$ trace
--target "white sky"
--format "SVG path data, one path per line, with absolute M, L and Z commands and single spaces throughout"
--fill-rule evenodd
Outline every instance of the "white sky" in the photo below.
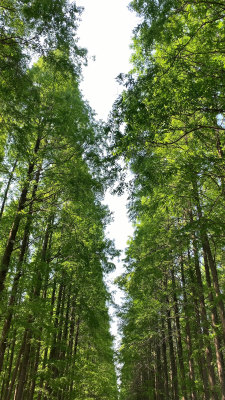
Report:
M 90 58 L 95 55 L 96 59 L 95 62 L 90 59 L 88 68 L 84 69 L 84 80 L 82 87 L 84 93 L 93 109 L 98 113 L 99 118 L 106 119 L 112 105 L 118 94 L 120 89 L 114 78 L 122 72 L 128 72 L 131 67 L 129 60 L 131 53 L 129 46 L 131 44 L 132 30 L 137 24 L 136 15 L 127 9 L 129 2 L 128 0 L 77 0 L 77 5 L 85 7 L 82 17 L 82 21 L 78 33 L 80 40 L 80 44 L 88 49 Z
M 126 0 L 77 0 L 76 4 L 85 8 L 82 15 L 82 20 L 78 33 L 80 39 L 79 44 L 88 49 L 89 57 L 89 65 L 83 71 L 84 80 L 81 85 L 84 96 L 88 101 L 90 105 L 96 112 L 98 118 L 106 120 L 114 101 L 122 89 L 115 80 L 119 74 L 128 72 L 131 68 L 129 61 L 131 54 L 130 46 L 131 42 L 133 28 L 137 25 L 138 21 L 135 14 L 130 12 L 127 7 L 130 1 Z M 109 206 L 110 210 L 114 212 L 114 221 L 108 228 L 108 236 L 115 240 L 116 248 L 124 250 L 128 237 L 132 235 L 132 227 L 126 215 L 126 205 L 127 199 L 125 195 L 119 197 L 108 194 L 106 196 L 105 201 Z M 122 262 L 118 262 L 116 272 L 111 275 L 111 281 L 122 272 Z M 114 296 L 116 303 L 121 304 L 121 293 L 117 290 Z M 113 335 L 117 335 L 116 322 L 115 319 L 111 327 Z M 110 285 L 110 289 L 114 291 L 116 288 Z M 91 60 L 94 55 L 95 61 Z

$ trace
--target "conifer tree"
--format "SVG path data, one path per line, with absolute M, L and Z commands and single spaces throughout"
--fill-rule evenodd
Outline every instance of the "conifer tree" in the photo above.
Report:
M 127 251 L 127 271 L 120 279 L 120 284 L 127 292 L 127 301 L 121 314 L 123 338 L 120 356 L 122 365 L 120 399 L 225 399 L 224 340 L 224 170 L 224 56 L 222 45 L 224 38 L 224 5 L 219 2 L 150 1 L 131 1 L 131 8 L 141 16 L 141 21 L 134 33 L 133 48 L 133 70 L 126 76 L 119 76 L 126 88 L 114 105 L 112 124 L 115 141 L 114 152 L 123 156 L 133 173 L 134 178 L 130 190 L 130 213 L 136 224 L 136 229 Z
M 77 47 L 75 35 L 80 12 L 75 3 L 39 0 L 30 2 L 24 1 L 3 1 L 0 7 L 2 26 L 0 37 L 0 53 L 2 73 L 0 80 L 1 106 L 1 138 L 0 171 L 1 175 L 0 248 L 0 275 L 1 309 L 0 336 L 0 400 L 93 399 L 118 399 L 114 361 L 113 344 L 107 305 L 111 300 L 102 276 L 114 268 L 111 260 L 117 253 L 112 242 L 105 237 L 105 227 L 110 218 L 109 211 L 101 203 L 109 177 L 106 172 L 110 164 L 104 161 L 107 145 L 104 139 L 105 127 L 95 121 L 94 114 L 82 97 L 79 87 L 81 76 L 81 65 L 85 60 L 86 51 Z

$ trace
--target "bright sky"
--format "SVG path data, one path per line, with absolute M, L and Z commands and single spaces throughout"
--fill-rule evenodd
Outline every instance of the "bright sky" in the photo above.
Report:
M 90 59 L 88 67 L 83 70 L 84 80 L 81 86 L 84 96 L 88 101 L 91 106 L 96 112 L 98 118 L 106 120 L 114 101 L 122 90 L 116 81 L 116 78 L 119 74 L 128 72 L 131 68 L 129 61 L 131 54 L 130 47 L 133 29 L 138 23 L 136 16 L 128 10 L 129 0 L 77 0 L 76 4 L 85 8 L 82 15 L 82 21 L 78 33 L 80 39 L 79 44 L 88 49 Z M 114 221 L 108 228 L 108 236 L 115 240 L 116 248 L 124 250 L 128 237 L 132 235 L 132 227 L 126 215 L 126 207 L 127 199 L 125 195 L 119 197 L 113 196 L 108 193 L 104 201 L 109 205 L 110 210 L 114 212 Z M 118 262 L 116 272 L 111 275 L 111 281 L 117 276 L 121 274 L 122 268 L 122 262 Z M 114 296 L 116 303 L 121 304 L 121 293 L 117 290 Z M 117 336 L 116 321 L 114 320 L 112 327 L 112 333 Z M 115 292 L 115 287 L 110 286 L 111 290 Z M 95 56 L 95 62 L 91 59 Z
M 120 89 L 114 78 L 122 72 L 128 72 L 130 68 L 129 60 L 131 53 L 129 46 L 131 44 L 132 30 L 137 24 L 137 20 L 135 14 L 129 11 L 127 7 L 130 2 L 127 0 L 77 0 L 77 5 L 85 7 L 82 17 L 82 21 L 78 33 L 80 40 L 80 44 L 87 48 L 89 53 L 90 58 L 95 55 L 96 61 L 89 60 L 89 65 L 84 72 L 83 91 L 93 109 L 97 112 L 100 118 L 106 119 L 112 105 L 118 94 Z

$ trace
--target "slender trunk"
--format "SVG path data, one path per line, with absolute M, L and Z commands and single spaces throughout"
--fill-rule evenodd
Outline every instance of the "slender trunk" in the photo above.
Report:
M 224 160 L 224 152 L 222 147 L 220 138 L 219 131 L 217 131 L 216 134 L 216 145 L 218 153 L 220 159 Z M 225 195 L 225 187 L 224 176 L 222 176 L 220 178 L 221 180 L 221 184 L 222 194 Z M 225 169 L 224 167 L 223 169 Z
M 204 398 L 206 400 L 211 400 L 210 397 L 209 387 L 208 382 L 208 374 L 206 368 L 206 361 L 203 352 L 205 346 L 204 345 L 202 333 L 202 327 L 199 310 L 199 301 L 197 292 L 196 288 L 197 286 L 196 281 L 196 277 L 192 268 L 192 263 L 190 255 L 190 251 L 188 249 L 189 268 L 188 270 L 190 278 L 194 304 L 195 310 L 196 324 L 193 324 L 194 331 L 196 342 L 197 340 L 199 354 L 198 361 L 198 365 L 200 376 L 201 379 L 203 384 Z
M 60 354 L 62 350 L 62 343 L 63 327 L 64 323 L 63 325 L 64 314 L 65 304 L 66 291 L 66 287 L 64 285 L 62 300 L 60 310 L 60 316 L 58 328 L 58 332 L 56 341 L 57 345 L 56 358 L 59 358 L 60 360 Z M 57 374 L 58 376 L 58 372 L 57 370 Z
M 165 400 L 169 399 L 170 398 L 169 391 L 169 381 L 168 370 L 167 351 L 166 341 L 165 332 L 165 328 L 163 316 L 161 321 L 162 325 L 162 348 L 163 366 L 164 385 Z
M 212 255 L 208 238 L 206 234 L 202 236 L 202 245 L 203 249 L 207 256 L 212 276 L 214 289 L 215 291 L 216 296 L 218 305 L 219 313 L 222 325 L 224 344 L 225 342 L 225 317 L 224 304 L 222 299 L 221 298 L 221 293 L 219 285 L 217 270 L 215 262 Z
M 161 349 L 158 340 L 157 341 L 155 345 L 156 347 L 156 374 L 155 372 L 156 380 L 156 398 L 157 400 L 161 400 L 164 398 L 163 394 L 163 390 L 162 373 L 161 354 Z
M 204 262 L 206 275 L 206 279 L 209 290 L 210 290 L 209 294 L 209 298 L 211 305 L 212 303 L 211 316 L 213 329 L 215 334 L 214 339 L 215 346 L 216 352 L 217 366 L 219 379 L 221 387 L 222 396 L 222 400 L 225 400 L 225 368 L 223 354 L 222 349 L 222 345 L 221 341 L 220 334 L 218 331 L 217 327 L 219 324 L 219 320 L 216 307 L 215 308 L 214 302 L 214 298 L 211 288 L 212 290 L 211 278 L 210 273 L 207 256 L 203 250 L 204 260 Z
M 31 329 L 28 329 L 25 346 L 23 354 L 23 357 L 21 362 L 20 369 L 18 377 L 18 383 L 15 392 L 14 400 L 22 400 L 23 397 L 24 387 L 26 383 L 27 370 L 29 362 L 29 359 L 31 347 Z
M 42 376 L 40 382 L 39 387 L 40 389 L 38 395 L 37 400 L 41 400 L 42 396 L 42 391 L 44 384 L 44 379 Z M 48 347 L 46 347 L 45 350 L 43 360 L 42 369 L 45 369 L 47 363 L 48 355 Z
M 7 356 L 5 360 L 5 366 L 3 374 L 2 372 L 1 383 L 2 381 L 1 394 L 0 396 L 1 398 L 4 391 L 6 380 L 6 375 L 7 369 L 10 353 L 10 346 L 8 346 Z
M 182 256 L 181 259 L 181 264 L 180 262 L 181 268 L 181 277 L 183 293 L 185 318 L 186 324 L 185 322 L 186 340 L 188 352 L 189 373 L 189 375 L 191 386 L 191 400 L 197 400 L 196 388 L 195 383 L 195 369 L 193 357 L 192 339 L 191 335 L 191 331 L 189 322 L 189 318 L 187 304 L 186 280 L 185 277 L 184 270 L 184 266 Z
M 70 323 L 69 340 L 67 358 L 71 359 L 70 360 L 70 367 L 68 363 L 67 368 L 67 373 L 69 376 L 69 388 L 72 386 L 73 380 L 73 365 L 72 361 L 73 353 L 73 348 L 75 329 L 75 315 L 76 299 L 76 295 L 74 294 L 72 301 L 72 307 L 70 319 Z M 70 388 L 69 389 L 70 395 L 71 395 Z M 69 366 L 69 371 L 68 369 Z
M 69 324 L 69 314 L 71 306 L 71 283 L 69 286 L 67 298 L 66 312 L 64 325 L 63 340 L 63 341 L 66 347 L 68 334 Z M 63 355 L 65 352 L 64 350 Z
M 169 300 L 168 296 L 166 296 L 167 310 L 167 321 L 168 335 L 169 349 L 170 357 L 171 371 L 172 391 L 172 400 L 179 400 L 178 389 L 178 383 L 177 368 L 175 354 L 174 350 L 173 335 L 171 321 L 171 317 Z
M 17 210 L 11 229 L 9 235 L 5 250 L 3 255 L 0 267 L 0 295 L 4 289 L 5 281 L 10 263 L 11 257 L 13 251 L 16 238 L 22 217 L 22 212 L 26 205 L 27 196 L 31 179 L 32 179 L 32 175 L 34 170 L 35 163 L 33 162 L 29 164 L 27 175 L 27 179 L 21 192 L 21 193 Z M 41 139 L 38 137 L 33 154 L 37 154 L 40 146 Z
M 61 281 L 59 288 L 57 302 L 54 325 L 55 332 L 53 336 L 53 340 L 51 348 L 49 357 L 49 361 L 51 361 L 52 365 L 51 370 L 52 368 L 52 375 L 53 377 L 57 376 L 57 372 L 58 372 L 57 368 L 54 363 L 54 362 L 57 357 L 57 353 L 58 349 L 57 347 L 58 343 L 57 344 L 58 331 L 60 315 L 62 300 L 64 289 L 64 285 Z M 48 386 L 47 384 L 47 388 L 49 395 L 50 397 L 52 393 L 52 387 Z
M 54 279 L 52 292 L 51 301 L 51 305 L 50 320 L 52 319 L 54 306 L 55 302 L 56 283 L 56 279 Z M 46 347 L 44 354 L 42 369 L 45 369 L 47 363 L 48 355 L 48 347 Z M 42 389 L 44 385 L 44 379 L 42 375 L 41 380 L 39 385 L 40 389 Z M 40 390 L 37 399 L 37 400 L 41 400 L 42 396 L 42 394 Z
M 203 291 L 203 287 L 200 268 L 199 261 L 195 239 L 193 239 L 193 246 L 195 257 L 195 269 L 198 287 L 199 294 L 200 308 L 200 314 L 201 314 L 203 334 L 205 335 L 206 349 L 206 357 L 208 372 L 208 376 L 209 382 L 211 389 L 211 399 L 214 400 L 218 400 L 218 396 L 216 390 L 216 378 L 213 363 L 213 358 L 212 351 L 209 339 L 209 334 L 207 314 L 205 305 L 205 301 Z
M 27 221 L 24 229 L 24 233 L 19 256 L 18 265 L 17 271 L 14 278 L 12 288 L 8 305 L 8 312 L 3 326 L 0 343 L 0 371 L 1 371 L 3 363 L 5 350 L 7 345 L 7 339 L 11 324 L 12 320 L 13 312 L 13 308 L 16 302 L 16 298 L 20 279 L 23 273 L 22 268 L 29 241 L 30 232 L 32 221 L 33 209 L 33 205 L 36 194 L 37 189 L 40 176 L 41 166 L 36 173 L 35 182 L 32 193 L 31 201 L 27 218 Z
M 31 296 L 33 299 L 41 297 L 40 296 L 41 290 L 43 283 L 43 279 L 47 279 L 48 273 L 48 268 L 49 260 L 48 249 L 50 252 L 51 240 L 50 242 L 51 234 L 50 230 L 52 223 L 53 219 L 52 215 L 51 215 L 48 220 L 46 229 L 43 243 L 42 248 L 40 260 L 40 264 L 38 264 L 36 272 L 36 281 L 33 288 L 33 292 Z
M 19 354 L 18 355 L 16 364 L 13 372 L 12 377 L 8 391 L 6 399 L 3 400 L 10 400 L 13 389 L 16 379 L 18 373 L 19 365 L 20 367 L 20 362 L 22 355 L 24 352 L 25 347 L 26 343 L 26 338 L 28 333 L 27 329 L 24 333 L 23 339 Z
M 52 347 L 50 353 L 50 360 L 53 359 L 55 359 L 55 357 L 57 353 L 57 339 L 59 322 L 61 305 L 62 301 L 63 294 L 64 290 L 64 286 L 62 282 L 61 281 L 59 288 L 57 303 L 56 311 L 55 316 L 54 326 L 55 330 L 55 334 L 54 334 Z
M 207 256 L 211 273 L 212 275 L 213 285 L 217 299 L 218 306 L 221 322 L 222 323 L 224 343 L 225 343 L 225 313 L 223 300 L 221 298 L 221 294 L 218 276 L 216 264 L 212 255 L 212 254 L 208 237 L 206 229 L 204 225 L 203 217 L 202 212 L 200 201 L 197 184 L 196 177 L 194 177 L 192 181 L 193 190 L 196 203 L 200 228 L 201 239 L 202 243 L 202 247 L 204 251 Z
M 15 400 L 22 400 L 25 386 L 26 382 L 27 371 L 28 367 L 31 348 L 32 331 L 31 327 L 35 319 L 35 316 L 30 314 L 28 322 L 29 326 L 24 350 L 24 355 L 21 364 L 19 379 L 15 394 Z M 36 284 L 33 289 L 33 293 L 31 296 L 32 299 L 37 299 L 40 295 L 41 288 L 42 284 L 42 278 L 43 280 L 41 265 L 38 266 L 38 267 Z M 49 241 L 50 233 L 50 222 L 48 222 L 43 243 L 41 257 L 41 264 L 46 262 L 48 245 Z M 51 222 L 51 217 L 50 220 Z
M 5 383 L 5 389 L 2 393 L 1 400 L 3 400 L 7 398 L 7 396 L 10 380 L 12 368 L 14 355 L 14 352 L 16 340 L 16 332 L 14 332 L 12 345 L 10 357 L 9 362 L 7 373 L 7 377 Z
M 79 333 L 80 326 L 81 320 L 80 322 L 80 317 L 78 316 L 77 324 L 76 329 L 75 341 L 74 344 L 73 355 L 74 359 L 73 364 L 73 367 L 76 361 L 76 356 L 78 347 Z M 69 393 L 69 397 L 70 399 L 73 392 L 73 389 L 74 381 L 72 378 L 69 391 L 70 395 Z
M 31 384 L 28 396 L 29 396 L 28 400 L 33 400 L 34 396 L 35 386 L 36 386 L 37 372 L 39 364 L 40 355 L 41 343 L 41 338 L 39 338 L 39 339 L 36 351 L 35 361 L 31 370 Z
M 180 369 L 181 379 L 182 399 L 187 400 L 186 378 L 184 364 L 183 348 L 181 336 L 181 331 L 179 313 L 177 297 L 176 292 L 176 285 L 174 273 L 174 267 L 172 267 L 171 270 L 172 283 L 173 289 L 173 293 L 174 309 L 176 326 L 177 334 L 177 351 Z
M 70 321 L 70 326 L 69 343 L 68 348 L 70 356 L 71 354 L 72 356 L 73 342 L 74 335 L 75 329 L 75 315 L 76 299 L 76 295 L 74 295 L 72 301 L 72 305 Z
M 60 316 L 58 328 L 58 332 L 56 342 L 57 349 L 56 350 L 55 356 L 55 360 L 60 360 L 62 357 L 62 349 L 63 345 L 62 341 L 63 329 L 63 319 L 64 315 L 66 287 L 64 286 L 63 294 L 62 299 L 60 310 Z M 53 374 L 54 372 L 54 378 L 57 378 L 60 374 L 60 377 L 62 377 L 64 372 L 63 368 L 61 367 L 59 371 L 59 368 L 54 368 Z M 62 387 L 58 387 L 58 389 L 59 390 L 55 391 L 55 396 L 53 397 L 56 397 L 56 392 L 57 394 L 57 399 L 60 398 L 62 391 Z
M 74 349 L 74 356 L 76 356 L 78 347 L 79 334 L 80 324 L 80 317 L 78 317 L 77 324 L 76 334 L 75 338 Z
M 2 203 L 0 213 L 0 221 L 1 221 L 3 214 L 9 190 L 15 169 L 17 165 L 17 159 L 14 163 L 13 167 L 10 173 L 6 188 L 4 194 Z
M 68 346 L 67 341 L 69 325 L 69 315 L 71 303 L 71 282 L 68 289 L 67 298 L 66 311 L 64 325 L 62 336 L 62 344 L 61 349 L 59 354 L 59 358 L 60 360 L 64 360 L 64 369 L 62 365 L 61 372 L 62 375 L 63 373 L 66 377 L 68 373 L 68 367 L 67 367 L 69 363 L 68 357 L 66 357 L 67 349 Z M 58 400 L 61 400 L 63 395 L 63 391 L 65 388 L 65 384 L 64 387 L 58 394 Z
M 29 400 L 33 400 L 34 393 L 36 385 L 37 373 L 40 357 L 41 346 L 42 328 L 40 330 L 40 334 L 36 351 L 36 355 L 32 373 L 31 385 L 29 393 L 29 395 L 30 393 Z M 46 301 L 47 295 L 48 284 L 49 276 L 49 270 L 46 270 L 46 274 L 44 283 L 43 294 L 43 299 L 45 299 Z M 44 352 L 43 363 L 43 367 L 44 369 L 47 361 L 48 349 L 47 347 L 46 347 Z M 52 296 L 53 300 L 54 299 L 55 293 L 55 280 L 54 282 Z M 49 238 L 49 250 L 51 247 L 52 231 Z M 54 301 L 52 302 L 51 300 L 51 311 L 50 315 L 52 316 Z M 42 376 L 40 382 L 39 387 L 42 388 L 43 386 L 43 378 Z M 50 260 L 50 256 L 48 258 L 46 253 L 46 260 L 49 265 Z M 38 393 L 38 399 L 40 399 L 42 394 Z M 46 252 L 47 254 L 47 250 L 46 248 Z
M 211 400 L 218 400 L 218 396 L 216 390 L 216 378 L 213 363 L 213 355 L 209 339 L 209 331 L 208 326 L 209 326 L 205 304 L 204 292 L 199 261 L 199 258 L 195 233 L 192 233 L 192 241 L 194 256 L 194 260 L 196 280 L 197 285 L 198 289 L 198 295 L 200 306 L 200 312 L 202 323 L 202 328 L 205 338 L 206 350 L 205 348 L 206 359 L 208 371 L 208 378 L 211 390 Z M 190 212 L 190 221 L 193 222 L 192 212 Z

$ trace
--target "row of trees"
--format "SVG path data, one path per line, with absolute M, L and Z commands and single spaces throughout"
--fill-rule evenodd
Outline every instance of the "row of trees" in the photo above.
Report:
M 0 226 L 1 246 L 0 286 L 1 306 L 0 333 L 0 396 L 1 400 L 92 399 L 117 399 L 117 389 L 107 304 L 110 300 L 102 275 L 114 268 L 110 260 L 116 253 L 112 243 L 104 237 L 104 228 L 110 217 L 107 207 L 100 205 L 107 181 L 106 171 L 108 167 L 103 161 L 106 150 L 104 127 L 96 123 L 92 111 L 82 98 L 79 88 L 81 65 L 85 60 L 85 50 L 77 48 L 75 35 L 80 12 L 74 4 L 64 1 L 35 0 L 31 2 L 16 0 L 3 0 L 0 5 L 1 17 L 0 38 L 1 144 L 0 163 L 1 185 Z
M 225 238 L 224 233 L 225 157 L 224 153 L 225 137 L 224 115 L 225 109 L 224 79 L 225 5 L 219 1 L 151 0 L 133 0 L 130 7 L 140 15 L 141 21 L 135 32 L 133 44 L 133 69 L 129 75 L 120 77 L 126 88 L 114 106 L 112 122 L 117 153 L 122 155 L 132 170 L 134 179 L 130 189 L 130 215 L 136 222 L 134 237 L 130 240 L 126 258 L 127 270 L 119 280 L 120 286 L 126 290 L 127 298 L 121 313 L 123 335 L 120 358 L 122 364 L 120 398 L 124 400 L 138 399 L 173 400 L 214 400 L 225 399 L 225 374 L 224 361 L 225 327 L 224 296 L 224 260 Z

